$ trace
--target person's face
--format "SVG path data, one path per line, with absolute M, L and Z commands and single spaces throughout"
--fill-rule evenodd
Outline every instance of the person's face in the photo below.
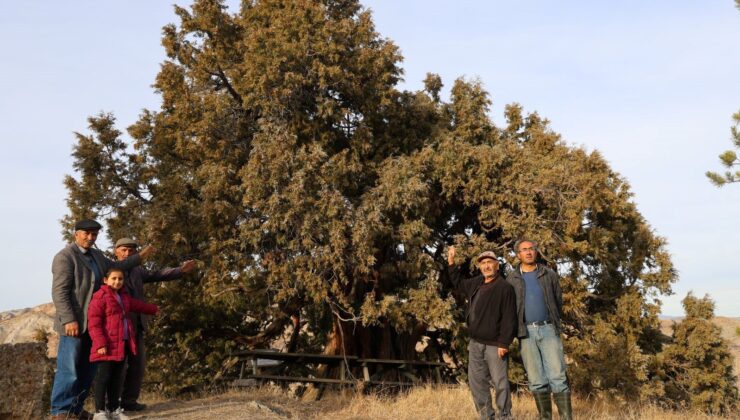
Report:
M 120 261 L 124 260 L 130 256 L 136 254 L 137 252 L 137 248 L 132 246 L 120 246 L 115 249 L 115 254 L 118 260 Z
M 98 234 L 98 230 L 76 230 L 75 233 L 75 241 L 77 245 L 85 249 L 91 248 L 94 244 L 97 238 Z
M 499 268 L 499 264 L 497 260 L 490 258 L 485 258 L 479 262 L 479 268 L 484 277 L 493 277 Z
M 104 283 L 114 290 L 118 290 L 122 288 L 124 284 L 124 274 L 119 271 L 113 271 L 104 279 Z
M 520 261 L 525 264 L 533 264 L 536 262 L 537 254 L 537 250 L 532 242 L 524 241 L 519 246 L 519 250 L 517 254 Z

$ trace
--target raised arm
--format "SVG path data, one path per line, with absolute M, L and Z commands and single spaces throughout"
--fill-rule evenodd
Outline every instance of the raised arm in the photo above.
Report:
M 121 261 L 117 261 L 109 259 L 107 259 L 110 268 L 115 268 L 123 270 L 128 271 L 137 266 L 141 265 L 142 261 L 142 256 L 138 255 L 133 255 Z
M 118 261 L 108 260 L 109 267 L 118 268 L 127 271 L 131 270 L 133 268 L 142 264 L 142 262 L 149 258 L 157 250 L 151 245 L 146 245 L 140 252 L 125 259 L 126 260 Z
M 195 267 L 195 261 L 191 260 L 184 261 L 181 266 L 176 268 L 168 268 L 147 273 L 143 280 L 143 283 L 152 283 L 156 282 L 173 280 L 181 278 L 185 274 L 191 272 Z
M 471 298 L 480 280 L 480 277 L 466 278 L 462 278 L 462 271 L 461 266 L 455 264 L 455 255 L 456 255 L 454 246 L 450 246 L 448 249 L 448 275 L 453 286 L 466 296 L 469 300 Z
M 456 251 L 454 246 L 449 246 L 447 253 L 448 266 L 447 267 L 448 275 L 453 287 L 458 288 L 461 280 L 461 273 L 460 267 L 455 264 L 455 259 Z

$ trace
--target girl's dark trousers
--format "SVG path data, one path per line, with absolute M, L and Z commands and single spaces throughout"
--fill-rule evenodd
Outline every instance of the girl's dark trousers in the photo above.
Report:
M 126 360 L 130 354 L 127 340 L 123 342 L 126 349 L 126 357 L 121 361 L 107 361 L 97 362 L 97 372 L 94 383 L 94 389 L 95 407 L 96 411 L 102 411 L 106 410 L 110 412 L 117 410 L 120 406 L 120 400 L 124 378 Z

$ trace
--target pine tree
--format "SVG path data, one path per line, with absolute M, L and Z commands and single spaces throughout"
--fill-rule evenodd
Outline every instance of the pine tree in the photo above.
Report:
M 152 333 L 152 373 L 174 391 L 206 383 L 227 366 L 225 353 L 237 347 L 265 347 L 297 325 L 302 333 L 287 336 L 286 349 L 387 358 L 440 357 L 444 351 L 464 361 L 462 303 L 443 274 L 445 246 L 457 244 L 460 263 L 470 266 L 471 256 L 490 248 L 514 263 L 511 245 L 522 235 L 539 241 L 544 258 L 561 272 L 565 294 L 566 353 L 573 359 L 574 385 L 580 391 L 604 390 L 644 395 L 654 356 L 659 350 L 656 296 L 670 293 L 675 274 L 663 239 L 656 235 L 635 207 L 628 183 L 611 169 L 599 153 L 567 146 L 538 113 L 525 113 L 519 104 L 506 106 L 504 126 L 495 126 L 489 116 L 491 99 L 479 80 L 455 80 L 449 102 L 441 99 L 442 78 L 429 73 L 423 91 L 402 91 L 396 88 L 402 74 L 397 46 L 375 32 L 370 14 L 355 0 L 294 1 L 278 0 L 246 1 L 233 15 L 217 0 L 196 0 L 190 10 L 175 7 L 181 23 L 164 28 L 163 44 L 168 54 L 154 85 L 163 98 L 159 111 L 146 110 L 128 132 L 133 141 L 129 144 L 114 127 L 114 116 L 103 114 L 90 118 L 90 135 L 79 135 L 74 154 L 77 177 L 67 177 L 70 213 L 64 223 L 85 215 L 106 220 L 110 237 L 133 236 L 159 247 L 157 264 L 172 265 L 186 256 L 200 260 L 199 275 L 157 288 L 155 298 L 164 310 Z M 605 371 L 598 356 L 623 344 L 630 348 L 622 365 L 629 387 Z M 416 354 L 416 343 L 425 335 L 431 338 L 426 355 Z
M 740 182 L 740 170 L 735 170 L 733 173 L 733 168 L 740 166 L 740 159 L 738 159 L 737 153 L 732 150 L 728 150 L 719 155 L 720 162 L 727 170 L 722 174 L 709 171 L 705 173 L 712 183 L 719 187 L 721 187 L 728 183 Z M 733 115 L 733 119 L 735 123 L 731 128 L 732 141 L 735 148 L 740 148 L 740 112 L 738 112 Z
M 738 407 L 738 392 L 733 374 L 733 358 L 727 343 L 720 335 L 721 329 L 712 322 L 714 315 L 714 302 L 707 296 L 700 299 L 689 293 L 682 302 L 686 313 L 685 319 L 673 327 L 673 342 L 659 355 L 663 370 L 662 375 L 665 381 L 666 401 L 694 409 L 711 413 L 724 414 L 735 412 Z
M 719 155 L 720 162 L 727 170 L 722 174 L 710 171 L 705 174 L 714 185 L 721 187 L 729 183 L 733 183 L 740 182 L 740 171 L 736 169 L 733 173 L 733 168 L 740 166 L 740 159 L 738 159 L 736 151 L 728 150 Z M 731 135 L 733 144 L 736 149 L 740 147 L 740 111 L 732 115 L 735 124 L 731 128 Z M 735 0 L 736 6 L 740 10 L 740 0 Z

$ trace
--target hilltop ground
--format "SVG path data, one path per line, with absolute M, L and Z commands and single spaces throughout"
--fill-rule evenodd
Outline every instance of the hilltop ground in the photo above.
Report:
M 319 401 L 305 402 L 278 388 L 268 387 L 239 391 L 228 391 L 219 395 L 203 398 L 162 401 L 154 397 L 144 399 L 149 405 L 149 410 L 130 417 L 134 419 L 174 419 L 193 420 L 205 418 L 216 418 L 220 420 L 243 419 L 267 420 L 282 419 L 322 419 L 333 420 L 344 419 L 353 420 L 376 419 L 410 420 L 423 419 L 476 419 L 469 390 L 464 385 L 432 388 L 417 388 L 396 397 L 377 397 L 346 392 L 330 392 Z M 583 420 L 630 420 L 717 419 L 722 418 L 687 411 L 679 412 L 665 410 L 654 406 L 622 406 L 615 402 L 607 403 L 603 401 L 575 399 L 574 404 L 574 417 Z M 533 400 L 527 394 L 513 398 L 513 414 L 517 420 L 537 419 Z
M 430 419 L 444 419 L 475 418 L 472 401 L 465 386 L 416 389 L 395 398 L 382 398 L 346 392 L 328 392 L 320 401 L 304 402 L 284 390 L 275 387 L 241 390 L 227 390 L 216 395 L 166 400 L 149 393 L 143 400 L 151 407 L 147 411 L 131 416 L 135 419 L 177 419 L 192 420 L 218 416 L 218 420 L 241 419 L 391 419 L 398 420 L 423 418 Z M 37 307 L 0 313 L 0 343 L 12 343 L 34 341 L 40 330 L 49 334 L 49 357 L 56 357 L 56 338 L 52 332 L 53 305 L 45 304 Z M 573 406 L 578 419 L 649 419 L 653 420 L 682 418 L 687 420 L 717 418 L 695 413 L 666 411 L 654 406 L 622 408 L 618 403 L 589 400 L 575 400 Z M 722 335 L 727 341 L 735 358 L 734 367 L 737 377 L 740 372 L 740 335 L 736 332 L 740 325 L 740 318 L 715 317 L 714 321 L 722 330 Z M 535 418 L 536 411 L 533 402 L 527 394 L 514 398 L 514 413 L 517 419 Z M 673 320 L 662 320 L 663 334 L 672 335 Z M 740 377 L 737 382 L 740 387 Z

